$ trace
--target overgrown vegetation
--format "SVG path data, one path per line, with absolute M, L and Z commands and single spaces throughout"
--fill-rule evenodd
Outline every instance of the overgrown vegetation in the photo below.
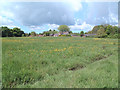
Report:
M 120 28 L 117 27 L 119 26 L 105 25 L 96 25 L 98 26 L 93 26 L 95 27 L 91 30 L 93 31 L 89 31 L 88 34 L 97 34 L 93 37 L 104 38 L 118 38 L 118 33 L 120 32 Z
M 24 30 L 23 32 L 20 28 L 14 27 L 16 28 L 11 29 L 5 26 L 6 27 L 1 26 L 3 27 L 0 27 L 0 33 L 2 30 L 2 37 L 20 37 L 25 36 Z
M 71 38 L 63 37 L 55 37 L 57 38 L 51 37 L 25 37 L 17 38 L 13 37 L 15 38 L 3 38 L 2 41 L 2 80 L 3 88 L 10 87 L 10 88 L 17 87 L 22 88 L 26 87 L 39 88 L 52 88 L 57 87 L 62 88 L 66 87 L 73 88 L 117 88 L 118 86 L 118 64 L 117 66 L 118 60 L 118 40 L 116 39 L 91 38 L 69 37 Z

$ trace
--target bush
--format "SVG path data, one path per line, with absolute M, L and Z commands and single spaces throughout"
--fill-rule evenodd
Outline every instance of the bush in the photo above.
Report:
M 62 36 L 71 37 L 71 35 L 69 34 L 67 35 L 58 35 L 60 36 L 64 37 Z
M 113 34 L 115 35 L 108 35 L 108 38 L 118 38 L 118 34 Z
M 107 34 L 99 36 L 96 37 L 100 38 L 106 38 L 107 36 Z
M 118 38 L 118 34 L 114 34 L 113 37 L 114 38 Z
M 25 34 L 22 34 L 22 37 L 25 37 Z

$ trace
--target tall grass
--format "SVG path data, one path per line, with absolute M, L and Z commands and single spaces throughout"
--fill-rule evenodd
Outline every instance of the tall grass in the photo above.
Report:
M 118 61 L 117 56 L 118 47 L 117 49 L 118 44 L 117 39 L 101 39 L 95 38 L 65 37 L 40 37 L 42 38 L 35 37 L 31 38 L 27 37 L 29 38 L 3 38 L 2 41 L 2 83 L 4 88 L 7 87 L 12 87 L 10 88 L 17 87 L 67 87 L 81 87 L 79 88 L 86 87 L 117 87 L 117 59 Z M 97 65 L 93 63 L 98 61 Z M 35 83 L 38 82 L 37 84 Z

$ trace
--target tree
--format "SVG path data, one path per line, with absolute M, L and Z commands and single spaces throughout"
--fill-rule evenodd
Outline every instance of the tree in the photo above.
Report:
M 54 35 L 55 34 L 59 32 L 55 30 L 54 30 L 52 31 Z
M 105 25 L 101 25 L 93 26 L 95 27 L 91 30 L 93 31 L 89 31 L 88 34 L 96 34 L 97 37 L 102 37 L 102 38 L 106 37 L 111 38 L 115 38 L 119 37 L 118 33 L 120 33 L 120 28 L 118 26 L 114 26 L 107 24 L 103 24 Z
M 50 35 L 50 32 L 49 31 L 45 31 L 44 30 L 43 35 L 48 36 Z
M 28 37 L 30 35 L 27 33 L 25 33 L 25 36 Z
M 94 34 L 96 34 L 100 27 L 101 26 L 94 26 L 94 28 L 93 28 L 91 33 Z
M 43 35 L 43 33 L 39 33 L 39 35 Z
M 48 31 L 53 31 L 51 29 Z
M 69 31 L 69 34 L 72 34 L 72 31 Z
M 108 25 L 106 29 L 106 30 L 107 35 L 111 35 L 109 34 L 111 33 L 113 29 L 111 25 Z
M 2 37 L 12 37 L 12 32 L 10 28 L 9 30 L 9 28 L 5 26 L 4 28 L 3 25 L 0 29 L 1 33 L 2 33 Z
M 2 37 L 19 37 L 23 36 L 24 32 L 24 30 L 23 32 L 20 28 L 14 27 L 16 28 L 11 29 L 5 26 L 3 27 L 4 26 L 0 27 L 0 30 L 2 34 Z
M 18 34 L 20 31 L 20 29 L 16 27 L 12 29 L 13 35 L 14 37 L 18 37 L 20 35 Z
M 92 34 L 92 31 L 88 31 L 88 34 Z
M 59 31 L 63 33 L 64 32 L 70 31 L 70 28 L 66 25 L 60 25 L 58 28 Z
M 80 34 L 81 37 L 84 36 L 84 31 L 81 31 Z
M 106 35 L 105 29 L 102 27 L 97 31 L 97 36 L 100 37 L 105 37 Z
M 32 36 L 36 36 L 36 32 L 33 31 L 29 34 Z
M 16 27 L 12 29 L 13 36 L 16 37 L 22 37 L 23 35 L 24 33 L 25 35 L 24 31 L 23 31 L 19 28 Z
M 111 34 L 113 35 L 114 34 L 118 34 L 118 27 L 117 26 L 113 26 L 113 28 Z

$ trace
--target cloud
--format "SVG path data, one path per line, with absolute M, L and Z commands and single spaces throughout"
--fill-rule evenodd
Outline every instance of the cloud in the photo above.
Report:
M 115 19 L 118 19 L 118 3 L 116 2 L 89 2 L 88 5 L 88 11 L 87 16 L 85 21 L 89 24 L 115 24 L 119 22 Z
M 26 3 L 18 2 L 17 3 L 13 2 L 15 3 L 10 3 L 6 8 L 5 6 L 7 5 L 4 6 L 6 10 L 4 11 L 7 13 L 12 13 L 11 16 L 13 13 L 14 19 L 19 21 L 24 25 L 29 25 L 27 26 L 33 25 L 37 25 L 50 24 L 54 24 L 63 25 L 61 24 L 71 25 L 75 23 L 74 20 L 74 10 L 70 7 L 72 6 L 65 4 L 67 3 L 62 3 L 58 2 L 60 3 L 52 2 L 53 3 L 49 2 L 24 2 Z M 8 14 L 7 15 L 8 17 Z
M 67 0 L 67 4 L 68 2 L 74 10 L 78 12 L 78 11 L 82 9 L 82 7 L 81 0 Z
M 80 31 L 78 32 L 82 31 L 82 30 L 87 32 L 88 31 L 93 30 L 91 29 L 95 26 L 94 25 L 86 24 L 86 22 L 82 22 L 84 23 L 80 25 L 75 24 L 77 25 L 73 25 L 69 26 L 72 31 Z
M 118 18 L 116 18 L 116 15 L 112 13 L 108 16 L 110 17 L 109 20 L 111 24 L 114 23 L 112 24 L 117 24 L 118 22 Z
M 52 29 L 53 30 L 58 28 L 59 26 L 60 25 L 52 24 L 48 24 L 49 29 Z
M 0 16 L 0 22 L 1 20 L 0 25 L 12 25 L 14 22 L 11 20 L 3 16 Z
M 19 26 L 9 25 L 1 25 L 3 26 L 7 26 L 7 27 L 12 29 L 13 28 L 17 27 L 20 28 Z
M 45 28 L 41 26 L 32 26 L 34 25 L 28 27 L 32 30 L 43 30 Z
M 63 3 L 64 2 L 17 2 L 5 3 L 4 1 L 0 7 L 0 21 L 2 18 L 2 23 L 0 24 L 9 25 L 17 26 L 15 25 L 28 27 L 31 29 L 29 30 L 34 30 L 39 31 L 53 29 L 57 29 L 59 26 L 64 24 L 69 26 L 73 31 L 85 30 L 86 31 L 91 30 L 91 29 L 94 25 L 103 24 L 110 24 L 117 25 L 118 23 L 118 7 L 117 2 L 82 2 L 79 0 L 69 0 Z M 7 17 L 2 17 L 5 16 Z M 17 21 L 17 25 L 16 23 Z

